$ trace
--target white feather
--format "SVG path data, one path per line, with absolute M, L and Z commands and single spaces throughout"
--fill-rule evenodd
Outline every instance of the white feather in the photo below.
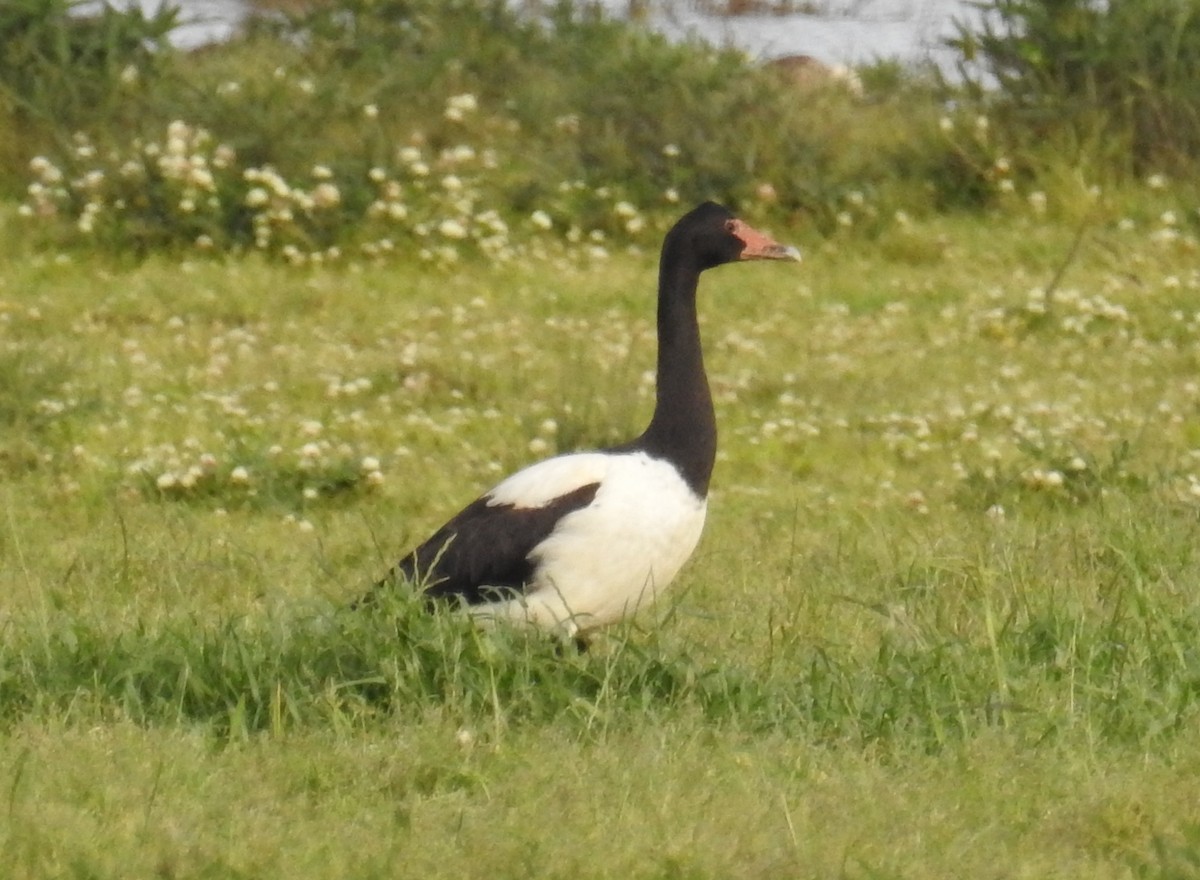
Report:
M 601 483 L 592 504 L 566 515 L 530 555 L 535 564 L 534 579 L 525 595 L 518 599 L 476 606 L 470 612 L 481 617 L 524 621 L 569 635 L 613 623 L 652 603 L 665 590 L 695 549 L 702 532 L 707 502 L 694 493 L 671 464 L 640 453 L 580 453 L 553 458 L 524 469 L 501 483 L 489 494 L 492 502 L 527 507 L 543 506 L 566 493 L 590 483 Z
M 504 480 L 488 493 L 491 504 L 510 504 L 520 508 L 532 508 L 543 507 L 558 498 L 588 484 L 601 482 L 608 472 L 613 455 L 594 452 L 585 452 L 557 456 L 526 467 Z

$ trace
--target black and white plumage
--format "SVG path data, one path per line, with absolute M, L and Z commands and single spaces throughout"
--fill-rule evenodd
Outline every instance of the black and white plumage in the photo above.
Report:
M 726 208 L 706 202 L 682 217 L 665 237 L 660 260 L 657 321 L 658 347 L 656 405 L 648 428 L 635 440 L 606 450 L 559 455 L 521 470 L 475 500 L 397 564 L 376 590 L 399 579 L 422 586 L 428 599 L 457 601 L 479 618 L 520 620 L 571 638 L 622 619 L 660 596 L 692 553 L 701 536 L 717 440 L 715 414 L 703 362 L 696 306 L 697 287 L 701 271 L 738 260 L 799 260 L 798 250 L 780 245 L 733 216 Z

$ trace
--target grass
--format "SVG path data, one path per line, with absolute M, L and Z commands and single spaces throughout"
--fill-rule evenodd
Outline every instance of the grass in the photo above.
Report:
M 1026 877 L 1194 877 L 1200 868 L 1200 818 L 1192 783 L 1200 761 L 1200 617 L 1191 593 L 1200 571 L 1196 248 L 1179 193 L 1156 186 L 1110 195 L 1096 209 L 1051 191 L 1045 210 L 1014 201 L 992 215 L 895 220 L 873 239 L 776 229 L 808 251 L 799 269 L 752 265 L 714 272 L 703 281 L 702 319 L 723 440 L 706 536 L 668 605 L 575 657 L 520 633 L 481 633 L 454 617 L 428 617 L 403 597 L 368 615 L 344 607 L 399 554 L 501 474 L 547 452 L 617 441 L 640 429 L 651 403 L 653 257 L 637 249 L 599 258 L 582 245 L 503 264 L 468 259 L 452 270 L 394 262 L 294 268 L 257 257 L 129 262 L 78 252 L 59 258 L 36 247 L 8 207 L 0 297 L 0 579 L 6 585 L 0 613 L 0 855 L 12 878 L 167 876 Z

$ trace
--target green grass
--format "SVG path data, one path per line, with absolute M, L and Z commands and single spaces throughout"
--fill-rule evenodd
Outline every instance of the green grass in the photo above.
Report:
M 130 262 L 38 251 L 7 208 L 0 311 L 0 860 L 11 877 L 1009 877 L 1186 878 L 1200 874 L 1200 615 L 1193 593 L 1200 576 L 1200 323 L 1195 247 L 1179 192 L 1127 190 L 1092 209 L 1062 186 L 1042 214 L 1013 204 L 992 215 L 890 221 L 875 239 L 775 229 L 806 248 L 804 265 L 727 267 L 703 279 L 702 319 L 722 438 L 706 535 L 668 604 L 575 656 L 526 633 L 480 632 L 455 616 L 429 617 L 403 596 L 368 614 L 345 608 L 393 559 L 502 474 L 547 452 L 619 441 L 641 428 L 651 405 L 653 258 L 649 249 L 589 258 L 582 246 L 506 264 L 282 266 L 257 257 Z

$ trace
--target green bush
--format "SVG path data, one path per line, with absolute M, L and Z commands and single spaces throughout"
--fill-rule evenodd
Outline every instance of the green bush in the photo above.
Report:
M 823 234 L 876 234 L 903 212 L 985 205 L 1008 182 L 999 140 L 966 120 L 946 130 L 937 91 L 916 75 L 867 77 L 874 90 L 864 98 L 838 87 L 801 88 L 732 50 L 675 42 L 583 3 L 561 2 L 541 15 L 495 0 L 338 0 L 291 14 L 253 19 L 241 37 L 188 54 L 160 50 L 119 71 L 106 97 L 61 118 L 62 123 L 21 135 L 22 156 L 8 166 L 27 169 L 6 186 L 27 196 L 23 210 L 51 240 L 130 253 L 196 247 L 216 252 L 257 249 L 300 263 L 360 255 L 379 260 L 396 253 L 444 264 L 463 257 L 511 258 L 558 238 L 588 244 L 598 253 L 615 242 L 654 246 L 679 207 L 710 198 L 811 227 Z M 147 22 L 132 13 L 124 32 L 140 32 Z M 70 31 L 47 12 L 43 28 Z
M 60 127 L 110 112 L 125 101 L 126 87 L 157 64 L 168 33 L 178 25 L 177 10 L 165 6 L 149 17 L 138 8 L 120 12 L 106 4 L 97 16 L 76 16 L 71 11 L 82 4 L 76 0 L 8 0 L 0 6 L 0 102 L 28 121 L 52 122 Z
M 997 86 L 1004 125 L 1034 144 L 1050 137 L 1056 146 L 1094 153 L 1106 166 L 1138 174 L 1164 169 L 1181 172 L 1192 167 L 1200 146 L 1200 25 L 1200 3 L 1195 0 L 1150 0 L 1100 3 L 1095 0 L 993 0 L 976 4 L 982 14 L 982 26 L 960 23 L 951 45 L 961 53 L 963 74 L 979 96 Z

